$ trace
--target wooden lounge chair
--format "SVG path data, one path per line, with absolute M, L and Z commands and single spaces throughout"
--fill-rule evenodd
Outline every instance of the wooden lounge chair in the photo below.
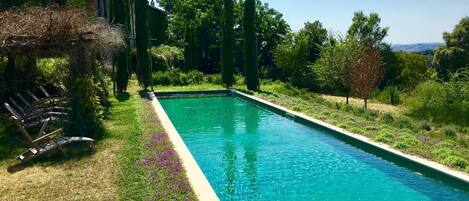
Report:
M 64 96 L 50 95 L 50 94 L 43 86 L 39 86 L 38 88 L 40 92 L 41 92 L 43 97 L 42 98 L 38 98 L 34 93 L 29 90 L 26 90 L 26 94 L 27 93 L 37 102 L 38 102 L 50 105 L 57 106 L 65 107 L 66 106 L 69 104 L 68 98 Z
M 9 112 L 11 116 L 13 116 L 20 121 L 27 128 L 39 126 L 44 126 L 45 123 L 54 122 L 67 122 L 67 120 L 63 118 L 68 114 L 64 113 L 57 112 L 39 111 L 34 111 L 31 113 L 26 113 L 20 108 L 22 112 L 21 113 L 16 110 L 7 103 L 4 103 L 4 105 L 5 109 Z
M 29 93 L 33 99 L 32 101 L 28 101 L 24 96 L 18 93 L 16 95 L 25 106 L 27 111 L 41 110 L 43 111 L 47 110 L 48 111 L 60 111 L 65 112 L 63 111 L 71 110 L 71 108 L 64 107 L 56 104 L 55 103 L 45 99 L 40 99 L 38 98 L 28 90 Z
M 31 147 L 26 151 L 22 153 L 18 156 L 16 158 L 20 160 L 24 163 L 45 155 L 54 151 L 58 151 L 62 152 L 67 157 L 64 146 L 76 142 L 85 142 L 91 150 L 94 146 L 94 140 L 90 138 L 84 137 L 66 137 L 54 138 L 54 136 L 58 134 L 63 132 L 62 128 L 55 130 L 51 132 L 46 132 L 47 128 L 47 122 L 42 126 L 36 138 L 34 138 L 30 135 L 22 121 L 20 121 L 16 116 L 11 116 L 11 120 L 15 123 L 25 139 Z

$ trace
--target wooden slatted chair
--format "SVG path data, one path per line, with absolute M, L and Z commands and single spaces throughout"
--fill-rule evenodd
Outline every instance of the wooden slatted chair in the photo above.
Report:
M 30 146 L 30 148 L 16 157 L 18 159 L 25 163 L 54 151 L 59 151 L 67 157 L 64 147 L 65 145 L 77 142 L 85 142 L 91 150 L 94 146 L 94 140 L 90 138 L 84 137 L 64 137 L 56 138 L 55 136 L 60 133 L 64 133 L 62 128 L 55 130 L 51 132 L 46 132 L 48 125 L 49 120 L 43 124 L 36 138 L 34 138 L 30 135 L 22 121 L 15 116 L 11 116 L 10 118 L 15 124 L 18 128 L 21 133 Z
M 68 114 L 64 113 L 56 112 L 38 111 L 34 111 L 31 113 L 24 113 L 20 106 L 21 112 L 19 112 L 12 107 L 7 103 L 4 103 L 4 105 L 5 109 L 9 112 L 11 116 L 13 116 L 20 121 L 27 128 L 39 126 L 43 126 L 43 124 L 51 122 L 57 122 L 61 123 L 63 122 L 67 122 L 67 120 L 63 118 Z

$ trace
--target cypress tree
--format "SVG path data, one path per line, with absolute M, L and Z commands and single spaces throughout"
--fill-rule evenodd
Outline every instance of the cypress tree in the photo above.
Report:
M 222 49 L 222 59 L 221 57 L 222 65 L 221 63 L 222 69 L 222 78 L 224 85 L 228 88 L 232 86 L 234 82 L 234 49 L 233 51 L 234 45 L 234 32 L 233 28 L 234 24 L 233 9 L 233 0 L 224 0 L 223 28 Z
M 135 13 L 136 35 L 137 61 L 137 77 L 140 84 L 146 89 L 150 86 L 151 82 L 151 73 L 148 48 L 149 48 L 149 36 L 147 20 L 147 4 L 148 4 L 147 0 L 135 0 Z
M 185 35 L 184 57 L 184 71 L 189 71 L 195 69 L 196 69 L 197 63 L 197 45 L 196 30 L 193 24 L 192 25 L 191 23 L 186 26 Z
M 259 90 L 259 73 L 257 63 L 257 48 L 256 29 L 255 25 L 256 11 L 256 0 L 246 0 L 244 3 L 244 15 L 243 19 L 244 23 L 244 55 L 245 59 L 244 60 L 245 74 L 247 86 L 248 90 Z
M 116 55 L 117 59 L 116 64 L 116 77 L 115 75 L 117 91 L 122 92 L 126 91 L 128 85 L 129 75 L 129 69 L 130 51 L 129 47 L 128 40 L 126 40 L 126 44 L 123 48 L 118 51 Z M 111 3 L 111 23 L 115 24 L 119 24 L 125 26 L 125 30 L 127 33 L 129 28 L 128 1 L 126 0 L 113 0 Z

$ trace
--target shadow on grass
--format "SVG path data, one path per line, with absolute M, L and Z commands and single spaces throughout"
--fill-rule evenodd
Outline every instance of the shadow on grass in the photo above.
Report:
M 85 146 L 84 148 L 82 143 L 76 143 L 65 146 L 67 155 L 66 157 L 62 154 L 54 151 L 47 155 L 31 161 L 27 163 L 22 163 L 18 160 L 16 161 L 12 159 L 16 156 L 30 148 L 14 125 L 9 122 L 9 120 L 3 117 L 0 117 L 0 162 L 8 166 L 7 170 L 11 173 L 15 173 L 33 165 L 53 166 L 61 163 L 66 161 L 77 160 L 81 160 L 82 158 L 91 156 L 94 153 L 90 151 L 89 152 Z M 101 140 L 107 136 L 107 131 L 103 128 L 98 128 L 93 138 L 97 141 Z
M 94 154 L 94 150 L 91 150 L 85 147 L 87 144 L 81 143 L 69 145 L 65 147 L 66 152 L 66 156 L 60 152 L 56 150 L 47 155 L 38 158 L 34 160 L 23 163 L 18 160 L 18 161 L 8 167 L 7 170 L 10 174 L 13 174 L 34 166 L 47 166 L 47 167 L 59 165 L 71 161 L 78 161 L 90 157 Z
M 121 93 L 119 93 L 115 96 L 116 98 L 119 102 L 123 102 L 129 100 L 131 96 L 129 93 L 125 92 Z
M 21 135 L 17 130 L 15 126 L 10 123 L 8 119 L 7 119 L 2 116 L 1 118 L 0 116 L 0 161 L 4 161 L 2 160 L 13 157 L 16 154 L 20 154 L 21 150 L 27 147 Z
M 145 90 L 141 90 L 140 92 L 139 90 L 139 94 L 140 98 L 147 99 L 147 100 L 151 100 L 151 99 L 148 93 L 152 91 Z

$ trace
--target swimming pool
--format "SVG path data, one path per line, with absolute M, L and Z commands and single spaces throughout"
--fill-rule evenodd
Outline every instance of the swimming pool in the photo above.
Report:
M 221 200 L 469 200 L 469 194 L 445 183 L 425 176 L 383 159 L 343 141 L 332 135 L 330 130 L 319 127 L 304 125 L 261 107 L 256 104 L 234 96 L 212 97 L 161 99 L 161 104 L 217 194 Z

